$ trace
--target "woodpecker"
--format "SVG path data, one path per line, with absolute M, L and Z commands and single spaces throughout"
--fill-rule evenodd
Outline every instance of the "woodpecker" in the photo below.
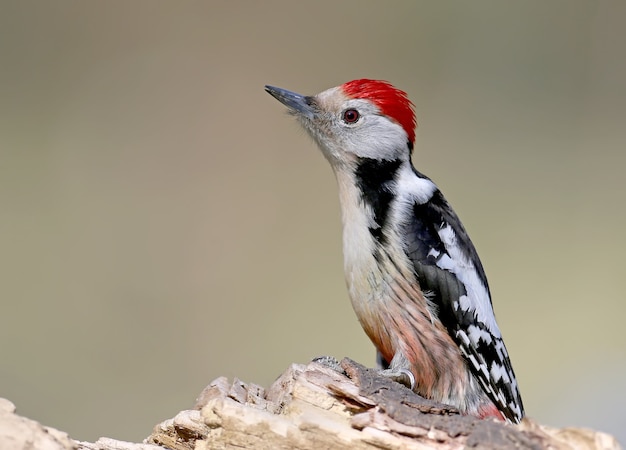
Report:
M 339 190 L 343 235 L 344 272 L 352 306 L 364 330 L 377 349 L 377 356 L 382 373 L 406 384 L 420 395 L 458 408 L 462 413 L 519 423 L 525 414 L 516 379 L 502 336 L 495 319 L 488 283 L 481 261 L 462 223 L 432 180 L 414 168 L 412 158 L 417 123 L 413 105 L 405 93 L 385 81 L 358 79 L 327 90 L 314 96 L 307 96 L 272 86 L 265 86 L 266 91 L 286 106 L 315 141 L 333 169 Z

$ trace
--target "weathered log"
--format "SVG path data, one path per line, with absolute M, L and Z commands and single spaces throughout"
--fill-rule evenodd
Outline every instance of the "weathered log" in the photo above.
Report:
M 330 358 L 322 358 L 307 365 L 292 364 L 268 389 L 236 379 L 231 382 L 224 377 L 218 378 L 203 390 L 193 409 L 179 412 L 176 416 L 157 425 L 150 436 L 142 443 L 132 443 L 103 438 L 93 443 L 72 441 L 67 435 L 15 414 L 13 405 L 5 400 L 0 402 L 0 449 L 35 449 L 56 450 L 65 449 L 88 450 L 191 450 L 244 448 L 257 449 L 322 449 L 326 448 L 358 450 L 389 449 L 459 449 L 464 448 L 487 449 L 620 449 L 617 440 L 608 434 L 584 429 L 556 429 L 540 425 L 527 418 L 519 425 L 507 424 L 493 420 L 483 420 L 459 414 L 454 408 L 424 399 L 406 388 L 348 359 L 338 362 Z

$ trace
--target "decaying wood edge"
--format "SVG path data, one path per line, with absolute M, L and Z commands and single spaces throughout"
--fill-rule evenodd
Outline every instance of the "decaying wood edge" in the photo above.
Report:
M 15 408 L 8 400 L 0 399 L 0 448 L 57 450 L 64 449 L 87 450 L 198 450 L 240 448 L 263 449 L 421 449 L 458 449 L 465 448 L 488 449 L 620 449 L 617 440 L 608 434 L 584 429 L 556 429 L 540 425 L 528 419 L 518 426 L 460 415 L 455 409 L 423 399 L 407 389 L 348 359 L 338 362 L 330 358 L 323 358 L 307 365 L 293 364 L 268 389 L 236 379 L 231 382 L 224 377 L 216 379 L 202 392 L 193 409 L 184 411 L 156 426 L 152 434 L 141 443 L 132 443 L 103 437 L 94 443 L 73 441 L 67 434 L 15 414 Z

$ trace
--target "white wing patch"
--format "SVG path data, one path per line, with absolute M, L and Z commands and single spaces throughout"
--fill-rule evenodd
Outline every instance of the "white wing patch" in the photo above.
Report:
M 435 259 L 437 259 L 441 253 L 441 252 L 433 248 L 432 247 L 429 251 L 427 256 L 431 256 Z
M 438 231 L 440 238 L 444 244 L 448 254 L 441 257 L 436 263 L 438 267 L 451 272 L 462 282 L 466 289 L 467 295 L 461 296 L 458 303 L 454 301 L 454 306 L 459 308 L 464 312 L 473 312 L 477 320 L 485 325 L 487 329 L 493 336 L 497 338 L 501 337 L 501 333 L 497 325 L 491 304 L 489 293 L 479 277 L 472 261 L 467 258 L 462 250 L 459 246 L 454 231 L 449 224 Z
M 505 383 L 510 383 L 511 381 L 508 371 L 502 365 L 493 363 L 490 373 L 493 380 L 497 382 L 501 379 Z M 503 398 L 503 404 L 506 402 Z
M 471 324 L 468 328 L 468 334 L 467 336 L 472 343 L 477 347 L 478 342 L 482 339 L 485 344 L 490 345 L 493 343 L 493 337 L 491 333 Z

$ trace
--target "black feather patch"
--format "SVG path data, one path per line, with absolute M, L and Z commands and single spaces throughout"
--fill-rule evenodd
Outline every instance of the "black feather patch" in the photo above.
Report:
M 369 227 L 370 234 L 379 242 L 383 244 L 384 240 L 383 230 L 387 221 L 390 205 L 394 198 L 393 187 L 395 176 L 402 162 L 401 160 L 380 160 L 368 158 L 360 158 L 355 172 L 357 185 L 359 187 L 363 201 L 370 206 L 374 214 L 374 221 L 377 227 Z

